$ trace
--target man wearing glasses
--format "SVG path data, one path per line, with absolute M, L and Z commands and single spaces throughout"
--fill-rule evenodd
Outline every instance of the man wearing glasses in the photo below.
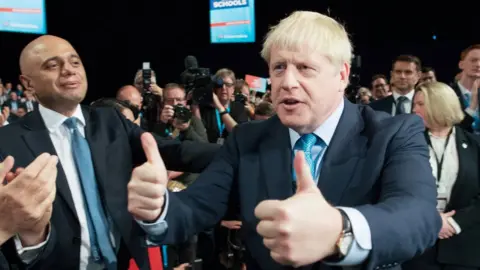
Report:
M 231 102 L 236 81 L 234 72 L 229 69 L 221 69 L 216 72 L 215 77 L 222 80 L 221 86 L 213 90 L 213 104 L 199 104 L 198 106 L 200 117 L 202 120 L 207 131 L 208 139 L 210 143 L 214 143 L 223 144 L 223 142 L 236 125 L 248 121 L 248 115 L 246 112 L 243 104 L 235 102 Z

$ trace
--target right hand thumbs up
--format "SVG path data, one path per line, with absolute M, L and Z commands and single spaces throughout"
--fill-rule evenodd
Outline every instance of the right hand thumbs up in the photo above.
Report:
M 134 169 L 128 187 L 128 210 L 135 218 L 142 221 L 151 222 L 155 221 L 161 214 L 164 203 L 164 196 L 166 191 L 168 180 L 167 171 L 159 152 L 157 144 L 153 136 L 149 133 L 144 133 L 141 137 L 142 144 L 147 160 L 144 164 Z

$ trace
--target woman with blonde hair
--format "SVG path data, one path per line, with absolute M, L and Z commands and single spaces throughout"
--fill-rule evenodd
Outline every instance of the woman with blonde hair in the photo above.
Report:
M 480 243 L 480 187 L 479 183 L 480 171 L 479 165 L 480 159 L 480 146 L 477 136 L 466 131 L 457 125 L 463 120 L 464 116 L 459 100 L 452 88 L 446 84 L 439 82 L 421 83 L 416 89 L 413 101 L 413 111 L 422 118 L 426 127 L 425 136 L 429 149 L 432 172 L 436 180 L 437 188 L 437 209 L 442 219 L 442 227 L 435 245 L 423 254 L 404 264 L 401 269 L 408 270 L 439 270 L 480 269 L 480 256 L 478 256 L 478 243 Z

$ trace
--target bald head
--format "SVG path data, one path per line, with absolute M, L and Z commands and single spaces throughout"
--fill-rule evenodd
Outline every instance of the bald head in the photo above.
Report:
M 46 35 L 39 37 L 29 43 L 22 51 L 20 57 L 20 68 L 22 74 L 30 74 L 31 61 L 34 61 L 36 57 L 43 52 L 48 51 L 50 48 L 58 46 L 69 47 L 73 49 L 72 45 L 67 41 L 59 37 L 50 35 Z
M 139 108 L 141 108 L 142 104 L 142 97 L 140 91 L 135 87 L 131 85 L 127 85 L 122 87 L 117 91 L 117 96 L 115 97 L 119 100 L 128 101 Z
M 44 35 L 32 41 L 22 50 L 19 61 L 22 75 L 21 74 L 20 79 L 25 89 L 35 94 L 40 103 L 44 106 L 67 116 L 69 116 L 74 112 L 78 105 L 85 97 L 88 85 L 85 70 L 79 56 L 71 44 L 67 41 L 59 37 L 48 35 Z

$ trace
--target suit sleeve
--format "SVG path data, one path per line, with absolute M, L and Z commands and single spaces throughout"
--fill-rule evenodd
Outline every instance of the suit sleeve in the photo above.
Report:
M 210 163 L 220 147 L 221 146 L 215 144 L 194 142 L 188 141 L 180 142 L 176 140 L 170 140 L 154 135 L 156 139 L 162 158 L 168 170 L 196 173 L 202 172 Z M 146 159 L 141 142 L 140 137 L 145 131 L 133 123 L 126 119 L 116 110 L 116 117 L 118 117 L 127 133 L 129 138 L 132 151 L 133 160 L 135 164 L 140 164 L 145 163 Z
M 166 221 L 168 225 L 167 233 L 163 239 L 163 243 L 168 244 L 182 243 L 186 241 L 188 237 L 196 233 L 215 226 L 223 217 L 226 213 L 237 173 L 238 167 L 239 152 L 237 146 L 239 143 L 237 141 L 239 128 L 235 128 L 233 132 L 228 138 L 216 157 L 208 167 L 189 188 L 183 191 L 175 193 L 169 193 L 169 203 L 166 217 Z
M 423 133 L 424 127 L 419 117 L 405 116 L 403 124 L 390 141 L 385 154 L 384 167 L 379 180 L 381 185 L 378 203 L 374 205 L 365 205 L 356 207 L 366 218 L 371 229 L 372 249 L 368 259 L 367 269 L 383 268 L 388 266 L 397 265 L 421 253 L 429 247 L 434 245 L 442 224 L 440 216 L 436 209 L 436 188 L 429 161 L 429 152 Z

